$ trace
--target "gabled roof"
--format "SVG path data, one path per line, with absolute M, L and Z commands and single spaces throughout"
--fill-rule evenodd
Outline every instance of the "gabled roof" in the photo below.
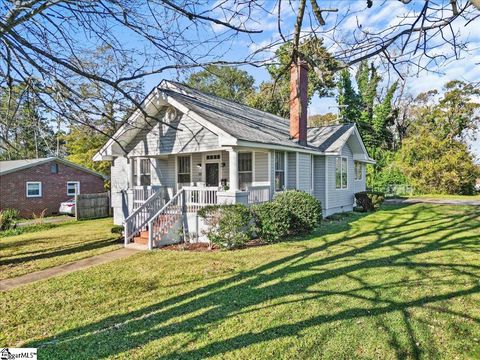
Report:
M 350 136 L 355 125 L 351 123 L 347 124 L 336 125 L 328 126 L 307 128 L 307 140 L 309 144 L 317 148 L 323 152 L 336 152 L 340 151 L 349 135 Z
M 292 148 L 292 150 L 297 150 L 324 154 L 329 153 L 337 153 L 343 146 L 357 127 L 353 124 L 336 125 L 317 128 L 309 128 L 307 132 L 307 145 L 300 145 L 297 140 L 290 137 L 289 120 L 239 103 L 211 95 L 177 82 L 163 80 L 156 89 L 147 96 L 142 105 L 146 109 L 148 105 L 154 101 L 155 96 L 161 96 L 164 101 L 179 104 L 186 110 L 210 124 L 221 133 L 226 134 L 239 141 L 238 144 L 244 143 L 261 145 L 261 144 Z M 93 158 L 97 160 L 107 153 L 108 146 L 112 146 L 115 141 L 109 141 Z M 113 138 L 120 141 L 127 134 L 128 124 L 124 129 L 120 128 Z M 139 118 L 138 113 L 131 116 Z M 132 137 L 131 130 L 128 136 Z M 354 133 L 359 136 L 358 131 Z
M 73 167 L 78 169 L 103 178 L 106 179 L 107 177 L 97 172 L 61 158 L 53 157 L 47 157 L 49 158 L 30 159 L 14 160 L 4 161 L 0 161 L 0 175 L 4 175 L 28 168 L 48 163 L 54 161 L 61 163 L 67 166 Z

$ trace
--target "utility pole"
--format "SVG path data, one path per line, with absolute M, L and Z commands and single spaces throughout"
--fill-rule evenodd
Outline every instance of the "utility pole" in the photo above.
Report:
M 337 113 L 336 124 L 342 124 L 343 122 L 343 116 L 341 112 L 341 110 L 346 108 L 349 106 L 347 105 L 332 105 L 334 106 L 329 106 L 329 109 L 334 108 L 338 109 Z

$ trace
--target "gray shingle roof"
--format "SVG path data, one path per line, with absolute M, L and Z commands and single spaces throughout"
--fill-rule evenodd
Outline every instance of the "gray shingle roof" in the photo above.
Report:
M 308 146 L 302 146 L 294 139 L 290 139 L 289 126 L 289 120 L 247 106 L 236 102 L 223 99 L 213 95 L 209 95 L 180 83 L 169 81 L 167 83 L 173 84 L 176 90 L 159 85 L 161 90 L 174 99 L 180 102 L 197 114 L 227 133 L 240 140 L 312 150 L 323 152 L 336 148 L 335 143 L 339 144 L 342 137 L 354 124 L 328 126 L 317 128 L 309 128 L 307 134 Z
M 340 151 L 351 132 L 350 130 L 354 128 L 354 124 L 344 124 L 338 125 L 310 128 L 307 129 L 307 135 L 308 143 L 323 152 L 336 152 Z
M 14 160 L 4 161 L 0 161 L 0 175 L 3 175 L 34 166 L 44 164 L 52 161 L 56 161 L 64 164 L 68 166 L 74 167 L 80 170 L 85 171 L 103 178 L 105 179 L 108 178 L 101 174 L 69 161 L 55 157 L 47 157 L 49 158 L 30 159 Z
M 30 159 L 16 160 L 4 161 L 0 161 L 0 175 L 11 172 L 19 170 L 25 168 L 51 161 L 52 158 L 40 158 L 38 159 Z

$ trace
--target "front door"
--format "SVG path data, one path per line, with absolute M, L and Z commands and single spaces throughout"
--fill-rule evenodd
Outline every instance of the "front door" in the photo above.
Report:
M 207 163 L 205 164 L 206 168 L 206 186 L 209 187 L 217 187 L 219 184 L 219 164 L 217 163 Z

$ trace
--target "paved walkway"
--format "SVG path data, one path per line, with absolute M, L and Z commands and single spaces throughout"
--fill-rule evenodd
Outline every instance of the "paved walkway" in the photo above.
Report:
M 119 259 L 127 257 L 139 251 L 140 250 L 121 248 L 123 249 L 116 250 L 84 259 L 69 263 L 50 268 L 32 273 L 13 278 L 5 279 L 0 281 L 0 291 L 6 291 L 23 285 L 57 276 L 66 274 L 98 265 L 110 262 Z
M 428 203 L 432 204 L 451 205 L 467 205 L 480 206 L 480 200 L 456 199 L 445 199 L 423 198 L 410 198 L 406 199 L 389 199 L 385 200 L 385 204 L 407 204 Z

